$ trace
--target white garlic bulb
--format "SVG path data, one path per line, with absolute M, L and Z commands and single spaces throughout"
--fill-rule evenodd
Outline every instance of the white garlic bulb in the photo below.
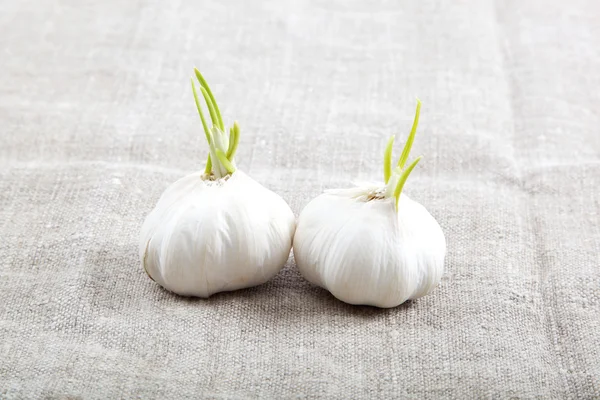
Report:
M 165 288 L 180 295 L 206 297 L 218 292 L 235 290 L 262 284 L 277 274 L 288 260 L 295 228 L 295 217 L 287 203 L 280 197 L 235 168 L 234 157 L 239 137 L 239 128 L 237 123 L 231 128 L 229 139 L 224 133 L 221 117 L 211 92 L 200 73 L 196 70 L 203 94 L 211 115 L 213 129 L 208 129 L 192 82 L 196 103 L 210 147 L 210 154 L 205 171 L 194 173 L 180 179 L 167 188 L 143 224 L 140 239 L 140 256 L 143 267 L 151 278 Z
M 443 233 L 437 222 L 422 205 L 402 194 L 396 211 L 394 198 L 366 200 L 371 192 L 368 187 L 363 187 L 364 198 L 357 198 L 341 191 L 322 194 L 307 205 L 300 215 L 294 239 L 294 256 L 300 272 L 309 281 L 330 291 L 338 299 L 351 304 L 362 304 L 383 307 L 394 307 L 408 300 L 427 295 L 438 283 L 442 276 L 446 244 Z
M 389 141 L 384 158 L 384 177 L 386 183 L 360 184 L 357 188 L 330 190 L 311 201 L 300 214 L 294 239 L 293 249 L 296 263 L 302 275 L 312 283 L 328 290 L 338 299 L 351 304 L 371 305 L 385 308 L 397 306 L 405 301 L 426 295 L 438 284 L 442 276 L 446 246 L 445 237 L 438 223 L 423 206 L 402 193 L 403 185 L 420 158 L 416 159 L 410 166 L 404 168 L 416 131 L 421 103 L 419 101 L 412 130 L 397 167 L 391 170 L 391 152 L 394 137 Z
M 229 177 L 213 181 L 202 179 L 202 172 L 191 174 L 179 180 L 167 188 L 154 209 L 147 217 L 142 228 L 140 247 L 140 254 L 145 268 L 150 277 L 167 289 L 182 295 L 206 297 L 218 292 L 238 289 L 262 284 L 277 274 L 288 259 L 295 227 L 295 218 L 290 208 L 280 196 L 265 188 L 239 170 Z

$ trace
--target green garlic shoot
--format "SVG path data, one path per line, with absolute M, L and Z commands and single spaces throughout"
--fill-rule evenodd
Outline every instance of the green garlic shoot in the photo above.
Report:
M 397 211 L 400 196 L 405 183 L 408 177 L 419 161 L 421 160 L 422 156 L 417 157 L 412 163 L 405 168 L 414 140 L 419 120 L 421 105 L 421 101 L 417 99 L 417 105 L 413 124 L 408 138 L 406 142 L 396 167 L 392 169 L 392 152 L 395 136 L 391 136 L 385 149 L 383 170 L 384 174 L 384 181 L 386 185 L 386 192 L 385 197 L 394 197 Z
M 208 125 L 201 106 L 194 79 L 192 76 L 191 81 L 192 90 L 196 106 L 209 147 L 209 153 L 206 164 L 205 173 L 206 177 L 222 178 L 236 171 L 234 158 L 238 147 L 240 131 L 239 124 L 234 122 L 227 135 L 220 111 L 214 96 L 208 84 L 198 69 L 194 68 L 195 75 L 200 85 L 200 91 L 203 97 L 209 112 L 211 126 Z

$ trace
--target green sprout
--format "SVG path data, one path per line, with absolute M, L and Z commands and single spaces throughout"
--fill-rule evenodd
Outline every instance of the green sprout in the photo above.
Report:
M 225 132 L 225 128 L 219 108 L 213 94 L 206 81 L 198 69 L 194 68 L 195 75 L 200 85 L 200 91 L 208 109 L 212 127 L 209 126 L 202 110 L 194 79 L 192 76 L 191 81 L 192 90 L 196 106 L 206 137 L 209 147 L 209 153 L 206 164 L 205 174 L 209 176 L 213 175 L 219 178 L 221 178 L 236 171 L 234 159 L 239 141 L 240 129 L 238 123 L 234 122 L 233 126 L 229 130 L 229 136 Z
M 421 160 L 422 156 L 417 157 L 409 166 L 405 168 L 414 140 L 419 120 L 421 105 L 421 101 L 417 99 L 417 105 L 413 124 L 408 138 L 405 144 L 396 168 L 392 169 L 392 152 L 395 136 L 392 136 L 387 143 L 384 154 L 384 181 L 387 186 L 386 197 L 395 196 L 396 211 L 398 208 L 398 204 L 401 193 L 405 183 L 408 177 L 417 164 Z

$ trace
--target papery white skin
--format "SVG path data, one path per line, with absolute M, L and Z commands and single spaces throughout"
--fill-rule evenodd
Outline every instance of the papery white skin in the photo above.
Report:
M 281 270 L 288 258 L 295 229 L 295 218 L 290 208 L 282 198 L 264 187 L 237 169 L 231 176 L 213 181 L 202 179 L 203 172 L 194 173 L 180 179 L 167 188 L 143 224 L 140 241 L 140 255 L 144 267 L 149 276 L 163 287 L 178 294 L 188 296 L 208 297 L 214 293 L 256 286 L 269 280 Z
M 351 304 L 371 305 L 384 308 L 395 307 L 410 299 L 415 299 L 429 293 L 439 282 L 442 276 L 446 246 L 445 237 L 438 223 L 422 205 L 410 199 L 406 194 L 401 194 L 396 212 L 394 198 L 379 198 L 386 191 L 383 184 L 364 184 L 356 188 L 329 191 L 312 200 L 300 214 L 293 244 L 295 260 L 302 275 L 312 283 L 328 290 L 338 299 Z

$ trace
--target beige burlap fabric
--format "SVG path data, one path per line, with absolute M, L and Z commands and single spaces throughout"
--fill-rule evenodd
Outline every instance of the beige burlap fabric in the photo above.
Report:
M 350 2 L 342 1 L 93 1 L 60 1 L 2 1 L 0 14 L 0 398 L 384 398 L 600 398 L 600 7 L 593 1 Z M 194 301 L 169 294 L 147 278 L 138 261 L 138 233 L 143 220 L 168 184 L 203 165 L 207 149 L 188 83 L 194 64 L 201 68 L 211 84 L 227 121 L 238 120 L 242 128 L 238 166 L 288 201 L 296 216 L 311 198 L 328 188 L 348 186 L 351 180 L 380 178 L 382 152 L 389 134 L 403 139 L 409 131 L 417 95 L 424 103 L 413 155 L 425 155 L 404 190 L 427 207 L 441 225 L 449 241 L 446 269 L 441 285 L 432 295 L 390 310 L 348 306 L 302 279 L 291 257 L 281 273 L 264 286 Z

